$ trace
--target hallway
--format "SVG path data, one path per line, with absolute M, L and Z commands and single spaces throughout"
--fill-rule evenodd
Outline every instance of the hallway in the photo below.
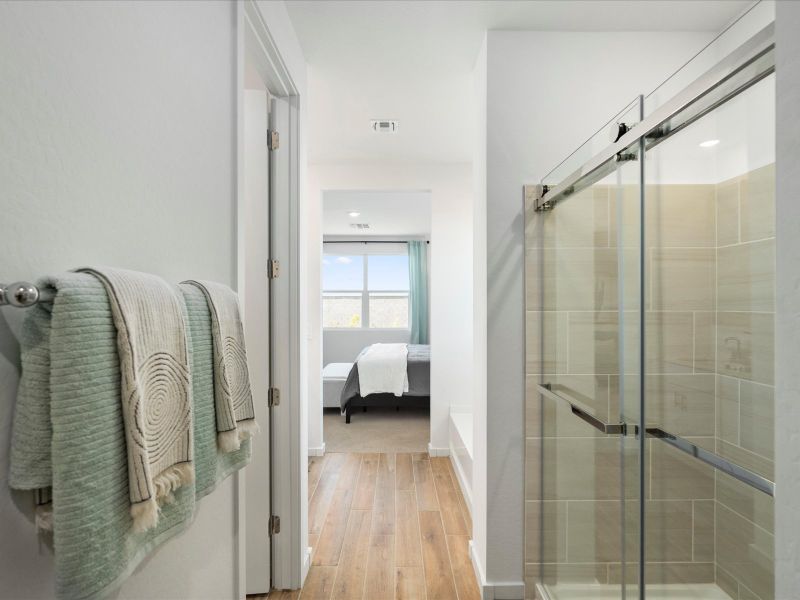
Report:
M 403 454 L 382 454 L 329 453 L 323 457 L 311 457 L 309 467 L 309 545 L 313 547 L 312 564 L 306 583 L 299 597 L 303 600 L 363 599 L 430 600 L 472 600 L 480 597 L 469 556 L 468 545 L 471 533 L 471 521 L 449 460 L 443 457 L 429 458 L 425 453 Z

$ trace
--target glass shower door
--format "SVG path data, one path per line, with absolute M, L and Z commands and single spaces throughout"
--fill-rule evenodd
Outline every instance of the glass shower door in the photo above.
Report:
M 773 458 L 775 251 L 774 196 L 775 124 L 774 37 L 768 25 L 731 53 L 717 58 L 715 42 L 699 56 L 712 67 L 665 102 L 655 100 L 661 89 L 609 124 L 613 144 L 598 148 L 594 137 L 545 180 L 555 184 L 526 190 L 527 397 L 526 416 L 526 595 L 541 599 L 774 600 Z
M 687 598 L 772 600 L 773 596 L 773 460 L 775 228 L 774 220 L 775 102 L 774 75 L 768 75 L 646 151 L 646 188 L 648 289 L 645 326 L 646 356 L 647 474 L 646 568 L 648 575 L 647 596 L 673 600 Z
M 539 597 L 552 600 L 638 598 L 638 499 L 640 490 L 638 442 L 634 435 L 638 410 L 627 410 L 620 398 L 628 368 L 639 373 L 633 357 L 623 370 L 623 346 L 632 341 L 623 328 L 622 312 L 637 309 L 639 294 L 637 247 L 621 248 L 620 239 L 629 242 L 622 233 L 623 199 L 640 197 L 637 161 L 627 158 L 604 165 L 604 175 L 581 189 L 572 189 L 553 207 L 526 210 L 527 379 L 526 456 L 526 570 L 531 598 L 535 587 Z M 638 101 L 631 112 L 617 118 L 630 124 L 640 114 Z

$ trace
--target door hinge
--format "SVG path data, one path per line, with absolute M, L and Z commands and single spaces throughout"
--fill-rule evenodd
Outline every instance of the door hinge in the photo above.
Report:
M 280 516 L 272 515 L 269 520 L 269 536 L 275 535 L 280 533 Z
M 274 387 L 270 387 L 268 393 L 268 407 L 280 406 L 280 390 Z
M 279 136 L 279 132 L 271 130 L 268 130 L 267 134 L 268 136 L 268 149 L 272 151 L 277 150 L 280 144 Z
M 280 271 L 280 264 L 278 260 L 270 260 L 268 264 L 268 271 L 269 279 L 275 279 L 279 277 Z

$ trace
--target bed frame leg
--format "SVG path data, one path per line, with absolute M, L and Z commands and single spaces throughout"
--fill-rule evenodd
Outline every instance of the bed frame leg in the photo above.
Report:
M 346 424 L 350 424 L 351 418 L 351 407 L 348 405 L 345 412 L 346 420 Z
M 367 407 L 365 406 L 361 408 L 363 409 L 362 412 L 366 413 L 367 411 Z

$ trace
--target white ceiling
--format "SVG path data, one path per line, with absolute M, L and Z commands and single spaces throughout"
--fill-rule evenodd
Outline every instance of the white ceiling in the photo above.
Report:
M 753 3 L 749 0 L 608 1 L 604 0 L 470 1 L 345 1 L 287 0 L 288 9 L 309 66 L 310 127 L 309 154 L 310 162 L 471 162 L 472 100 L 471 72 L 486 29 L 573 31 L 718 31 Z M 371 133 L 369 121 L 380 117 L 400 120 L 399 133 L 392 135 Z
M 326 191 L 323 195 L 323 236 L 390 236 L 429 236 L 431 228 L 431 210 L 430 193 L 425 191 Z M 351 227 L 351 223 L 368 223 L 371 227 L 367 230 L 359 230 Z M 360 212 L 359 216 L 354 218 L 349 216 L 348 212 Z

